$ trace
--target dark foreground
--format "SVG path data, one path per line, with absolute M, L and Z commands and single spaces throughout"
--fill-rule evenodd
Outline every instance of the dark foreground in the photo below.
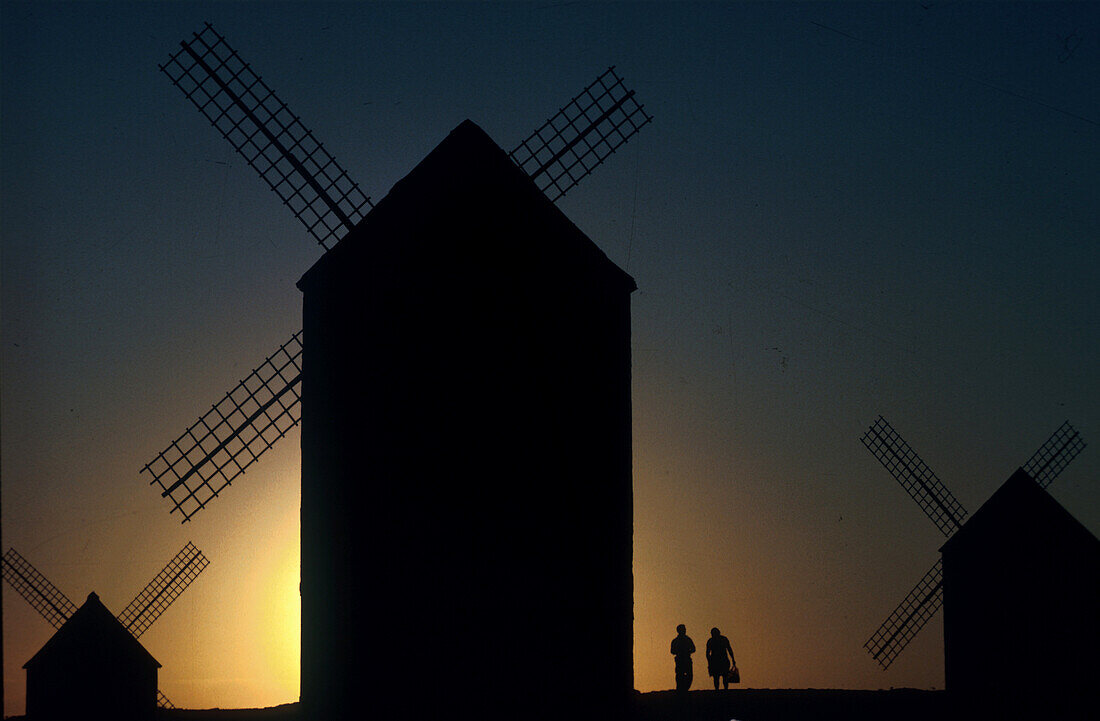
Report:
M 1020 686 L 994 697 L 961 699 L 944 691 L 905 689 L 877 690 L 795 689 L 752 689 L 723 691 L 703 690 L 690 692 L 685 699 L 671 690 L 638 695 L 633 721 L 966 721 L 1096 721 L 1100 718 L 1098 697 L 1094 690 L 1073 699 L 1059 698 L 1037 692 L 1022 679 Z
M 812 690 L 766 690 L 692 691 L 683 699 L 670 690 L 636 695 L 634 721 L 770 721 L 776 720 L 807 721 L 925 721 L 949 719 L 944 692 L 908 690 L 872 691 Z M 161 711 L 158 721 L 315 721 L 300 718 L 297 703 L 257 710 Z M 604 720 L 576 719 L 562 721 L 600 721 Z M 371 718 L 367 709 L 364 718 Z M 523 721 L 520 713 L 516 721 Z
M 637 694 L 633 721 L 915 721 L 981 721 L 985 719 L 1085 719 L 1090 717 L 1070 709 L 995 709 L 983 704 L 975 705 L 967 710 L 958 709 L 951 702 L 946 692 L 900 689 L 874 691 L 818 689 L 740 689 L 727 691 L 697 690 L 682 698 L 672 691 Z M 317 721 L 301 717 L 298 703 L 263 709 L 158 710 L 158 721 Z M 367 704 L 356 717 L 370 719 L 370 710 Z M 563 721 L 605 721 L 601 719 L 563 719 Z M 516 721 L 523 721 L 521 712 Z
M 635 721 L 775 721 L 781 720 L 862 721 L 896 721 L 953 719 L 949 712 L 946 695 L 941 691 L 923 691 L 910 689 L 869 691 L 803 689 L 741 689 L 726 691 L 701 690 L 690 692 L 685 699 L 670 691 L 639 694 L 635 711 Z

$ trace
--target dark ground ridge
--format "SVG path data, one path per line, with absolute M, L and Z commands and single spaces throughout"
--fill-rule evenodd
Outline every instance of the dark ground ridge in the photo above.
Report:
M 945 691 L 901 688 L 885 690 L 799 689 L 768 689 L 694 690 L 683 696 L 671 690 L 635 694 L 632 721 L 803 721 L 941 721 L 1031 718 L 1077 720 L 1091 717 L 1074 709 L 1047 705 L 1040 709 L 1028 709 L 1003 703 L 1004 699 L 990 699 L 991 703 L 972 702 L 963 708 Z M 302 716 L 298 702 L 260 709 L 158 709 L 156 721 L 309 721 Z M 370 718 L 370 705 L 366 702 L 361 710 L 361 718 Z M 523 720 L 524 714 L 521 709 L 516 715 L 517 721 Z M 23 721 L 24 716 L 14 716 L 10 721 Z M 599 721 L 579 718 L 562 721 Z

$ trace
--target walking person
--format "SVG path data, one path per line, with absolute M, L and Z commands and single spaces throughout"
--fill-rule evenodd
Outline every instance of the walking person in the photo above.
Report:
M 708 664 L 708 672 L 713 678 L 715 691 L 719 686 L 719 679 L 723 682 L 725 690 L 729 687 L 731 669 L 737 666 L 729 639 L 720 633 L 719 629 L 716 627 L 711 629 L 711 637 L 707 642 L 705 652 Z
M 675 668 L 676 690 L 681 693 L 686 693 L 692 684 L 693 674 L 691 654 L 695 652 L 696 648 L 692 640 L 686 633 L 686 627 L 683 623 L 676 626 L 677 636 L 671 641 L 671 652 L 675 660 Z

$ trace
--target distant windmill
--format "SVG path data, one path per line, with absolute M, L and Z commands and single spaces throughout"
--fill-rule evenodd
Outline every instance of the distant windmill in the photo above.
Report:
M 374 205 L 303 123 L 208 23 L 160 68 L 261 176 L 326 251 L 365 216 Z M 300 421 L 302 332 L 298 331 L 142 469 L 172 502 L 172 514 L 178 510 L 186 523 Z M 508 154 L 552 201 L 559 199 L 651 119 L 611 67 Z
M 879 416 L 860 439 L 917 503 L 946 537 L 951 537 L 963 524 L 968 513 L 931 470 L 883 417 Z M 885 671 L 943 603 L 943 560 L 938 560 L 863 646 Z M 1021 470 L 1045 489 L 1086 446 L 1078 432 L 1067 421 L 1046 441 L 1024 465 Z
M 207 558 L 189 541 L 184 547 L 127 606 L 116 618 L 136 639 L 144 633 L 209 564 Z M 0 559 L 3 577 L 45 620 L 58 629 L 78 610 L 74 603 L 13 548 L 9 548 L 8 552 Z M 158 707 L 173 708 L 166 696 L 158 690 Z

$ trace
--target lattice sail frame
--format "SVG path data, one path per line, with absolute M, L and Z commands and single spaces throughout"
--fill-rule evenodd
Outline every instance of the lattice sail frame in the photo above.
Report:
M 374 205 L 335 159 L 266 84 L 208 22 L 201 31 L 194 33 L 191 41 L 180 41 L 181 48 L 159 67 L 286 204 L 322 247 L 326 248 L 357 223 Z
M 216 496 L 300 421 L 302 332 L 298 331 L 168 447 L 142 468 L 141 473 L 151 476 L 150 485 L 157 483 L 162 490 L 162 497 L 169 497 L 173 504 L 171 512 L 180 512 L 184 522 Z
M 933 566 L 922 578 L 898 606 L 879 627 L 869 640 L 863 646 L 885 671 L 894 660 L 930 619 L 942 606 L 942 560 L 937 560 Z
M 185 546 L 165 567 L 131 602 L 118 616 L 118 620 L 138 639 L 149 627 L 209 565 L 209 560 L 189 541 Z
M 635 99 L 633 90 L 628 90 L 612 66 L 523 141 L 509 154 L 513 161 L 530 176 L 551 201 L 556 201 L 578 183 L 652 119 Z
M 1087 445 L 1076 430 L 1066 420 L 1023 466 L 1023 470 L 1037 482 L 1041 487 L 1046 488 Z
M 160 68 L 264 179 L 324 248 L 351 227 L 372 204 L 328 154 L 316 143 L 323 165 L 337 168 L 336 181 L 325 175 L 325 185 L 318 190 L 310 180 L 307 167 L 279 140 L 285 135 L 309 139 L 307 144 L 296 139 L 289 148 L 313 147 L 313 136 L 211 26 L 207 23 L 191 42 L 181 41 L 181 49 Z M 551 200 L 556 201 L 652 119 L 611 66 L 509 154 Z M 212 431 L 222 423 L 213 413 L 236 391 L 232 392 L 141 470 L 162 488 L 162 496 L 172 496 L 172 512 L 180 511 L 184 523 L 277 442 L 289 428 L 265 442 L 238 442 L 237 433 L 255 430 L 247 423 L 236 424 L 228 435 Z M 292 393 L 283 414 L 296 425 L 300 416 L 298 391 Z M 214 449 L 207 450 L 195 432 L 204 438 L 210 433 L 218 440 Z M 341 186 L 336 201 L 326 192 L 329 184 Z M 261 148 L 255 138 L 262 136 L 271 145 Z M 298 195 L 312 216 L 298 209 Z M 302 189 L 307 187 L 317 195 L 308 200 Z M 327 221 L 326 208 L 340 223 Z M 274 130 L 265 126 L 268 118 L 277 126 Z M 225 408 L 233 413 L 232 402 Z
M 75 612 L 77 608 L 70 599 L 47 579 L 13 548 L 9 549 L 2 559 L 2 577 L 48 622 L 55 628 L 60 628 Z
M 883 417 L 879 416 L 860 440 L 892 475 L 936 525 L 945 536 L 949 536 L 961 526 L 965 519 L 967 512 L 931 470 Z

